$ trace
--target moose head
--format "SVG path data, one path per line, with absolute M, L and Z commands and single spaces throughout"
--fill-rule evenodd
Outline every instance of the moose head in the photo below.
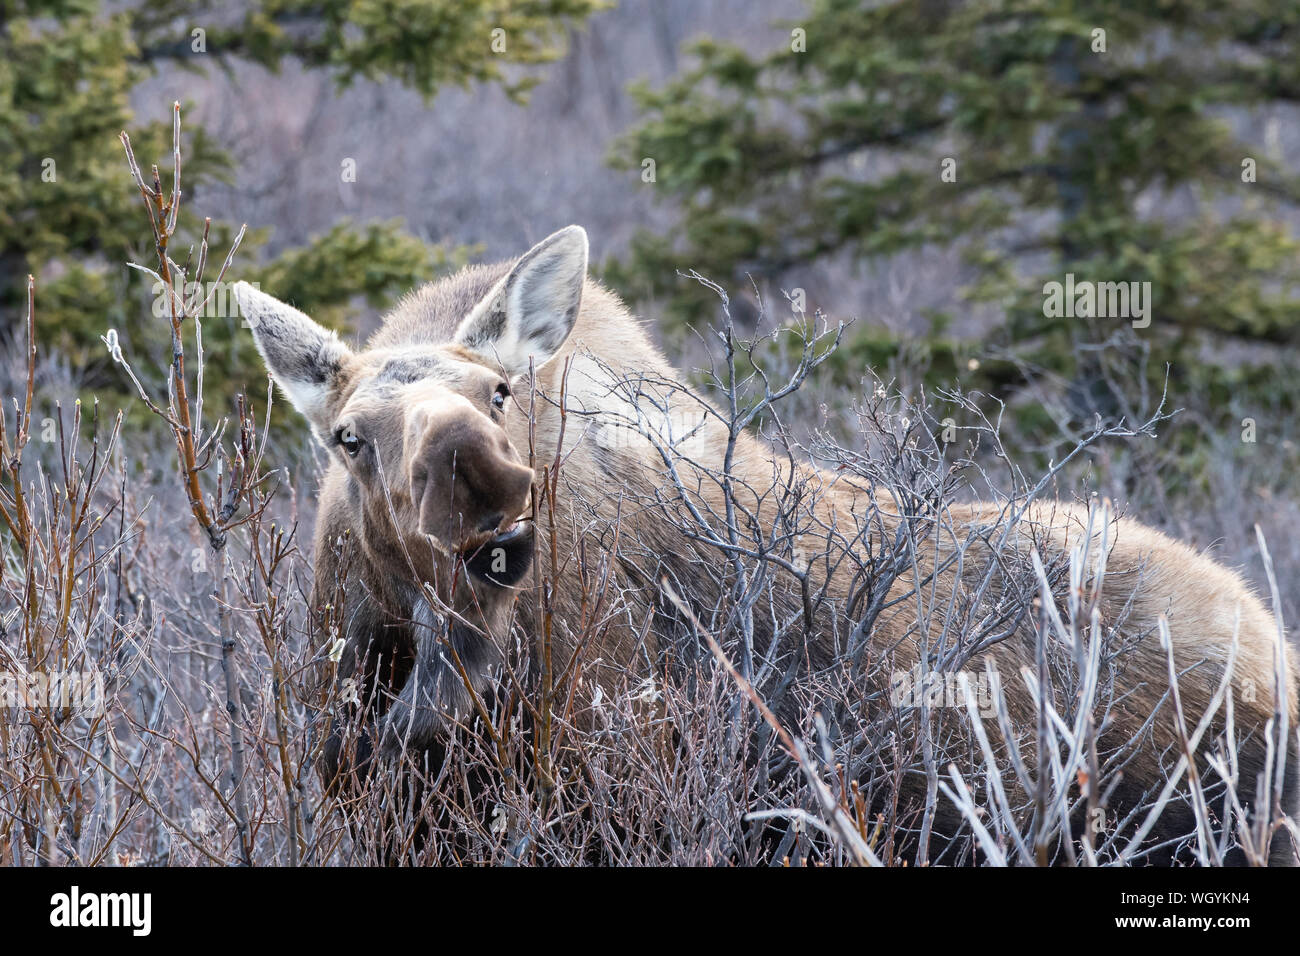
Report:
M 236 299 L 274 381 L 346 470 L 350 491 L 364 516 L 367 546 L 425 565 L 460 557 L 477 580 L 500 587 L 515 583 L 528 568 L 532 549 L 532 525 L 528 520 L 533 474 L 507 430 L 517 386 L 556 354 L 570 334 L 579 311 L 587 269 L 588 243 L 584 229 L 569 225 L 531 248 L 457 323 L 449 341 L 420 341 L 356 350 L 297 309 L 241 282 L 234 287 Z M 431 566 L 415 571 L 432 579 Z

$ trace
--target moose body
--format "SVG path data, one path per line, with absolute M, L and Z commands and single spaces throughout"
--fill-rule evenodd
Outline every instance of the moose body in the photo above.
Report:
M 487 695 L 515 625 L 535 634 L 535 554 L 560 556 L 547 571 L 555 640 L 561 654 L 578 652 L 576 623 L 584 616 L 581 551 L 607 555 L 622 609 L 599 627 L 600 645 L 580 648 L 594 662 L 588 689 L 622 693 L 657 655 L 727 601 L 727 575 L 700 570 L 729 561 L 666 515 L 670 510 L 706 523 L 729 513 L 727 497 L 759 532 L 791 516 L 770 489 L 798 489 L 783 552 L 794 556 L 774 576 L 771 614 L 755 616 L 752 653 L 777 655 L 770 617 L 800 621 L 780 651 L 808 674 L 835 670 L 839 649 L 861 615 L 863 582 L 846 557 L 889 537 L 907 517 L 902 503 L 866 482 L 794 462 L 747 433 L 733 435 L 701 398 L 678 385 L 679 375 L 616 296 L 587 277 L 587 234 L 571 225 L 511 263 L 473 267 L 410 294 L 363 349 L 356 352 L 297 310 L 241 283 L 235 293 L 273 377 L 333 455 L 320 491 L 313 610 L 323 616 L 340 592 L 349 595 L 337 628 L 345 643 L 339 674 L 359 679 L 381 757 L 437 746 L 473 706 L 469 688 Z M 1235 641 L 1232 694 L 1242 798 L 1255 801 L 1255 776 L 1267 763 L 1266 727 L 1280 713 L 1291 727 L 1285 809 L 1296 811 L 1296 667 L 1285 664 L 1281 707 L 1276 707 L 1278 628 L 1270 612 L 1235 573 L 1154 530 L 1127 519 L 1109 520 L 1104 532 L 1083 508 L 1047 502 L 1027 510 L 1004 543 L 1004 552 L 1027 563 L 1030 549 L 1061 556 L 1086 538 L 1106 550 L 1106 579 L 1096 611 L 1114 633 L 1109 716 L 1099 731 L 1102 752 L 1124 752 L 1122 782 L 1107 798 L 1120 818 L 1158 793 L 1182 746 L 1170 702 L 1169 662 L 1155 625 L 1166 616 L 1185 720 L 1194 726 L 1216 695 Z M 987 505 L 953 505 L 942 528 L 930 530 L 884 598 L 913 589 L 938 609 L 994 601 L 985 568 L 1006 558 L 992 543 L 957 547 L 958 531 L 998 526 L 1000 511 Z M 943 646 L 943 614 L 920 620 L 912 603 L 879 600 L 867 636 L 869 660 L 848 704 L 885 710 L 895 675 L 911 672 Z M 1039 666 L 1034 614 L 1026 614 L 965 664 L 976 674 L 991 664 L 1001 675 L 1013 732 L 1032 731 L 1040 711 L 1019 676 Z M 321 767 L 327 781 L 375 769 L 369 741 L 347 755 L 335 739 Z M 548 505 L 554 520 L 537 521 L 538 470 L 559 460 L 564 465 Z M 1186 806 L 1167 812 L 1151 839 L 1195 829 Z M 777 716 L 796 722 L 821 702 L 791 694 Z M 934 796 L 922 773 L 903 780 L 903 798 L 919 803 Z M 966 735 L 963 713 L 932 714 L 940 733 Z M 961 828 L 952 809 L 936 812 L 935 834 Z M 1292 844 L 1281 835 L 1272 842 L 1273 861 L 1292 862 Z

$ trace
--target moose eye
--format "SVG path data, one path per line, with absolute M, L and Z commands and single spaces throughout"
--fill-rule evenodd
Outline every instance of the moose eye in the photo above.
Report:
M 498 410 L 503 410 L 505 405 L 505 400 L 511 393 L 507 384 L 501 382 L 497 387 L 492 399 L 493 406 Z
M 351 458 L 355 458 L 360 450 L 362 444 L 352 425 L 345 425 L 336 430 L 335 436 L 337 441 Z

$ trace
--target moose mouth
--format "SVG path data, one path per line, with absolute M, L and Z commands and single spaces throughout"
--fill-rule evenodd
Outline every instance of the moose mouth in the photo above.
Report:
M 514 586 L 530 570 L 533 557 L 534 524 L 530 519 L 519 519 L 508 528 L 493 535 L 485 541 L 465 549 L 460 552 L 469 573 L 479 580 L 502 588 Z

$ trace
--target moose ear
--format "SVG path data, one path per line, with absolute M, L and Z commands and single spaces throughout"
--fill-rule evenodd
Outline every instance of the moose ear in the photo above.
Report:
M 233 291 L 241 313 L 253 333 L 255 342 L 271 375 L 294 407 L 300 411 L 320 434 L 327 433 L 331 424 L 326 418 L 328 394 L 343 360 L 350 352 L 333 331 L 323 327 L 298 310 L 242 281 L 234 284 Z
M 474 309 L 457 329 L 454 341 L 470 350 L 499 362 L 511 378 L 527 373 L 531 356 L 535 367 L 539 367 L 555 355 L 569 335 L 577 318 L 587 271 L 588 241 L 584 228 L 572 225 L 553 233 L 524 254 L 510 271 Z

